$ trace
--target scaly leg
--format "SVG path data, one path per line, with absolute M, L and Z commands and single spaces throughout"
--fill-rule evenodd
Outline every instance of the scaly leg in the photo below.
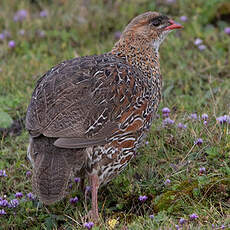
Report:
M 99 179 L 97 175 L 95 174 L 93 174 L 89 176 L 90 178 L 91 185 L 92 201 L 92 208 L 90 212 L 90 215 L 92 219 L 96 222 L 98 221 L 99 217 L 98 208 L 98 204 L 97 197 L 99 185 Z

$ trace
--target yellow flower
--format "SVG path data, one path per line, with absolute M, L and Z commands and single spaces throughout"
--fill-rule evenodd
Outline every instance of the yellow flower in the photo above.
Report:
M 109 221 L 108 219 L 108 224 L 111 229 L 114 229 L 116 224 L 119 222 L 115 219 L 110 219 Z

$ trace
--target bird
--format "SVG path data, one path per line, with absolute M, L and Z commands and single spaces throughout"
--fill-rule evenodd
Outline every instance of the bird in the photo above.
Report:
M 66 190 L 71 174 L 80 174 L 85 178 L 89 178 L 92 202 L 90 214 L 90 219 L 99 220 L 98 201 L 97 197 L 99 187 L 105 185 L 123 170 L 135 155 L 147 134 L 156 115 L 161 98 L 162 84 L 162 76 L 160 72 L 159 53 L 159 46 L 169 33 L 174 30 L 184 27 L 174 21 L 167 16 L 157 12 L 150 11 L 141 14 L 132 19 L 130 23 L 126 26 L 119 39 L 110 51 L 101 55 L 84 56 L 65 61 L 53 67 L 38 80 L 26 113 L 26 128 L 29 133 L 29 142 L 27 154 L 33 166 L 32 187 L 34 192 L 45 205 L 49 205 L 63 199 L 66 195 Z

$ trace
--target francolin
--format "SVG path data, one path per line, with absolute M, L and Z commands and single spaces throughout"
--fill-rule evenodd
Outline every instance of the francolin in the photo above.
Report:
M 51 204 L 65 197 L 67 185 L 71 175 L 81 173 L 81 177 L 88 176 L 92 189 L 92 207 L 90 214 L 92 219 L 97 220 L 99 216 L 98 211 L 97 195 L 99 186 L 104 185 L 121 172 L 134 156 L 147 133 L 156 114 L 161 97 L 162 81 L 160 70 L 158 49 L 163 40 L 172 30 L 183 27 L 167 17 L 156 12 L 146 12 L 134 18 L 126 27 L 119 40 L 110 52 L 100 55 L 80 57 L 65 61 L 54 67 L 42 76 L 38 81 L 28 108 L 26 119 L 26 127 L 30 135 L 30 143 L 28 147 L 28 156 L 33 166 L 32 186 L 35 193 L 44 204 Z

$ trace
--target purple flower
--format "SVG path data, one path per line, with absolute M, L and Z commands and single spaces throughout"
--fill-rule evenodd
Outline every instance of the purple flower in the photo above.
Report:
M 120 31 L 116 31 L 114 34 L 114 38 L 115 40 L 119 40 L 121 36 L 122 33 Z
M 147 141 L 146 140 L 145 145 L 149 145 L 149 141 Z
M 16 198 L 22 198 L 23 197 L 23 193 L 21 192 L 17 192 L 15 195 Z
M 179 224 L 183 225 L 185 223 L 185 219 L 184 218 L 180 218 L 179 223 Z
M 173 120 L 169 118 L 165 118 L 163 121 L 163 126 L 174 124 L 174 120 Z
M 175 225 L 176 230 L 179 230 L 179 226 L 177 225 Z
M 4 170 L 0 170 L 0 177 L 7 177 L 6 171 Z
M 225 229 L 225 225 L 223 225 L 225 224 L 221 225 L 220 229 Z
M 187 16 L 181 16 L 180 19 L 182 22 L 186 22 L 188 20 Z
M 4 33 L 0 33 L 0 40 L 4 40 L 5 38 L 5 37 Z
M 203 42 L 203 40 L 199 38 L 197 38 L 196 40 L 195 38 L 194 44 L 197 46 L 202 44 Z
M 189 118 L 190 116 L 190 119 L 197 120 L 197 114 L 195 113 L 191 113 L 193 114 L 190 114 Z
M 143 196 L 139 196 L 138 200 L 139 198 L 139 201 L 144 202 L 149 198 L 145 195 Z
M 208 119 L 208 115 L 205 113 L 203 114 L 201 115 L 203 116 L 201 116 L 203 120 L 207 120 Z
M 29 177 L 33 174 L 32 173 L 31 171 L 27 171 L 26 174 L 27 177 Z
M 201 52 L 202 51 L 206 49 L 206 46 L 202 44 L 198 46 L 198 48 Z
M 35 200 L 35 195 L 30 192 L 31 193 L 29 193 L 26 195 L 29 200 Z
M 169 179 L 165 179 L 167 180 L 163 183 L 166 185 L 167 185 L 171 183 L 171 180 Z
M 152 214 L 150 215 L 149 216 L 150 219 L 154 219 L 154 215 Z
M 0 215 L 5 215 L 6 213 L 4 209 L 0 209 Z
M 16 45 L 14 40 L 12 40 L 8 42 L 8 47 L 10 48 L 14 48 L 15 46 Z
M 176 0 L 168 0 L 166 1 L 168 4 L 172 4 L 176 2 Z
M 208 122 L 205 120 L 203 122 L 204 125 L 207 125 Z
M 70 190 L 73 186 L 73 184 L 71 182 L 69 185 Z
M 75 177 L 77 178 L 74 178 L 75 183 L 79 183 L 80 181 L 80 177 Z
M 194 220 L 198 218 L 198 215 L 194 213 L 189 216 L 190 218 L 190 220 Z
M 90 190 L 91 192 L 91 186 L 86 186 L 85 191 L 87 194 Z
M 8 206 L 10 208 L 15 208 L 19 205 L 19 201 L 16 199 L 12 199 L 14 200 L 11 200 Z
M 40 15 L 39 13 L 40 17 L 47 17 L 48 15 L 48 11 L 46 10 L 40 11 Z
M 72 204 L 76 204 L 78 201 L 78 197 L 73 197 L 75 198 L 70 198 L 70 203 Z
M 200 166 L 199 171 L 201 174 L 205 172 L 206 172 L 206 168 L 205 167 L 201 167 Z
M 193 144 L 197 145 L 201 145 L 203 143 L 203 139 L 201 138 L 199 138 L 193 142 L 195 143 Z
M 229 35 L 230 35 L 230 27 L 226 27 L 224 30 L 225 33 Z
M 228 122 L 230 125 L 230 116 L 229 115 L 226 115 L 218 117 L 215 119 L 221 124 Z
M 165 113 L 170 113 L 171 111 L 168 107 L 164 107 L 162 110 L 163 115 Z
M 14 21 L 23 21 L 27 16 L 27 11 L 23 9 L 18 11 L 17 11 L 14 16 Z
M 178 126 L 177 127 L 181 129 L 186 129 L 187 127 L 188 126 L 182 123 L 178 123 Z
M 38 31 L 38 36 L 42 38 L 45 37 L 46 34 L 45 31 L 41 30 Z
M 18 34 L 22 36 L 25 34 L 25 30 L 24 29 L 20 29 L 22 30 L 19 30 Z
M 84 227 L 88 229 L 89 230 L 94 226 L 94 223 L 92 222 L 86 222 L 85 224 L 84 222 Z
M 9 203 L 6 199 L 2 199 L 4 200 L 0 200 L 0 206 L 5 207 L 6 207 L 10 204 Z

